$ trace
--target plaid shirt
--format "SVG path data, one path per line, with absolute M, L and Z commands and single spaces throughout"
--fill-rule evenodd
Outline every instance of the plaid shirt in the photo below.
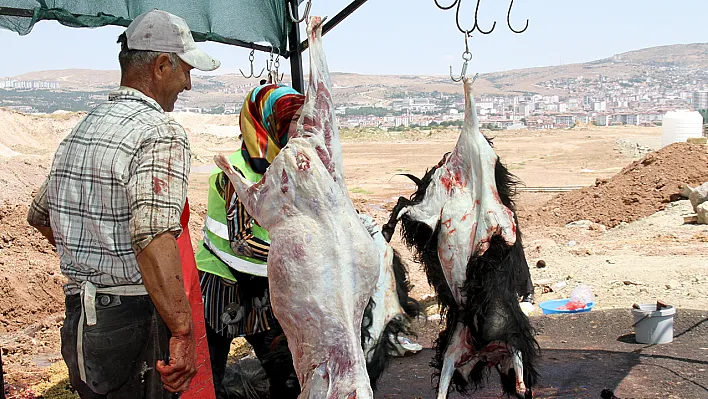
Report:
M 32 225 L 51 226 L 56 241 L 62 272 L 69 279 L 64 291 L 68 295 L 79 293 L 82 281 L 90 281 L 98 287 L 143 284 L 136 256 L 142 250 L 159 234 L 169 232 L 176 236 L 181 233 L 180 217 L 186 200 L 191 157 L 188 139 L 183 128 L 162 110 L 157 102 L 134 89 L 122 87 L 109 95 L 109 101 L 93 109 L 60 144 L 55 156 L 49 176 L 40 189 L 30 208 L 27 221 Z

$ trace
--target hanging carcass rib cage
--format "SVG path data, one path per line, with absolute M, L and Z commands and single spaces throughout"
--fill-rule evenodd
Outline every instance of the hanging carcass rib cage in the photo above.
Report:
M 31 31 L 35 23 L 42 20 L 55 20 L 69 27 L 97 27 L 111 25 L 127 27 L 135 17 L 148 10 L 156 8 L 164 10 L 184 18 L 197 41 L 210 41 L 239 46 L 266 52 L 276 52 L 291 59 L 291 70 L 293 77 L 293 87 L 300 92 L 304 91 L 301 52 L 306 48 L 306 42 L 300 43 L 299 31 L 290 19 L 288 7 L 292 8 L 297 19 L 297 7 L 303 0 L 0 0 L 0 27 L 25 35 Z M 367 0 L 355 0 L 322 27 L 325 34 Z

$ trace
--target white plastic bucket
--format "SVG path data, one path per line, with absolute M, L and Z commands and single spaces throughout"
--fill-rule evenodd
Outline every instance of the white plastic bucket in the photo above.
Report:
M 641 309 L 632 309 L 635 325 L 635 339 L 638 343 L 651 344 L 658 344 L 673 342 L 673 330 L 675 309 L 672 305 L 657 311 L 656 304 L 639 305 Z

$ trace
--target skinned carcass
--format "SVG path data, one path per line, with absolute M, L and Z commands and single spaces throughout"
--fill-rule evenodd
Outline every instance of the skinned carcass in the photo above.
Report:
M 310 45 L 310 80 L 305 102 L 296 133 L 273 161 L 259 183 L 252 184 L 240 176 L 222 154 L 216 158 L 217 165 L 227 174 L 246 209 L 270 234 L 271 242 L 267 265 L 272 308 L 286 335 L 301 388 L 300 398 L 345 399 L 373 399 L 361 342 L 361 327 L 364 310 L 371 296 L 379 274 L 379 255 L 373 240 L 359 219 L 344 184 L 341 150 L 330 89 L 331 85 L 321 41 L 321 17 L 312 17 L 308 24 L 308 38 Z
M 397 222 L 401 221 L 404 240 L 417 251 L 418 260 L 424 265 L 429 281 L 436 291 L 446 319 L 446 329 L 441 332 L 436 342 L 436 356 L 432 364 L 439 370 L 438 399 L 446 399 L 452 383 L 461 392 L 470 386 L 478 387 L 493 366 L 499 371 L 505 393 L 522 398 L 532 398 L 531 388 L 538 377 L 534 366 L 538 353 L 538 345 L 533 336 L 531 325 L 519 306 L 517 294 L 527 295 L 533 292 L 511 198 L 516 181 L 499 160 L 487 139 L 480 133 L 472 90 L 472 82 L 466 78 L 464 84 L 466 102 L 464 126 L 454 150 L 420 180 L 413 178 L 419 187 L 410 199 L 400 198 L 383 233 L 389 240 Z
M 367 369 L 372 387 L 376 390 L 376 383 L 393 356 L 405 353 L 412 349 L 404 347 L 402 334 L 412 334 L 410 326 L 411 318 L 418 317 L 421 313 L 421 309 L 417 301 L 408 296 L 411 288 L 407 275 L 407 270 L 401 259 L 400 255 L 388 244 L 375 221 L 368 215 L 360 213 L 360 219 L 371 235 L 379 251 L 380 263 L 380 273 L 373 294 L 365 311 L 362 326 L 362 341 L 364 353 L 367 361 Z

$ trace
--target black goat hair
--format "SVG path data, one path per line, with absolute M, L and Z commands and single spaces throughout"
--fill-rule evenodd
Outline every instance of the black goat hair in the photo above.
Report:
M 411 288 L 406 268 L 398 252 L 394 250 L 392 266 L 395 280 L 398 300 L 405 313 L 395 317 L 387 323 L 378 341 L 370 348 L 373 352 L 367 362 L 367 370 L 372 388 L 376 389 L 377 382 L 383 372 L 387 367 L 393 354 L 397 351 L 396 345 L 390 338 L 397 338 L 399 334 L 415 335 L 410 328 L 411 318 L 418 317 L 421 313 L 421 308 L 418 302 L 409 296 Z M 362 345 L 371 338 L 370 328 L 373 322 L 373 312 L 376 305 L 371 298 L 364 312 L 361 333 Z
M 496 235 L 491 238 L 489 248 L 481 256 L 477 253 L 470 257 L 463 291 L 466 301 L 464 308 L 459 307 L 446 280 L 438 255 L 438 237 L 440 230 L 440 220 L 434 230 L 425 224 L 412 219 L 406 213 L 400 218 L 402 238 L 408 247 L 415 250 L 415 259 L 423 265 L 429 283 L 435 290 L 442 318 L 445 322 L 445 329 L 441 331 L 435 343 L 436 352 L 430 365 L 437 370 L 432 377 L 438 386 L 445 353 L 458 322 L 462 323 L 469 328 L 477 350 L 494 341 L 505 342 L 521 352 L 524 366 L 524 380 L 529 388 L 535 384 L 538 376 L 534 364 L 539 352 L 539 347 L 533 336 L 533 329 L 518 305 L 518 295 L 523 296 L 534 293 L 528 266 L 525 257 L 513 199 L 519 181 L 498 158 L 495 167 L 495 182 L 502 204 L 514 212 L 514 222 L 518 225 L 515 245 L 508 245 L 501 236 Z M 435 171 L 444 163 L 445 157 L 438 165 L 427 171 L 421 180 L 411 178 L 418 186 L 409 199 L 400 196 L 388 222 L 382 229 L 386 238 L 390 239 L 397 223 L 397 214 L 405 207 L 422 203 Z M 485 363 L 478 363 L 466 377 L 456 370 L 452 378 L 451 385 L 460 392 L 465 393 L 470 388 L 477 389 L 489 374 L 490 370 Z M 504 392 L 508 395 L 516 395 L 514 369 L 507 375 L 500 373 Z M 506 316 L 499 319 L 499 314 Z

